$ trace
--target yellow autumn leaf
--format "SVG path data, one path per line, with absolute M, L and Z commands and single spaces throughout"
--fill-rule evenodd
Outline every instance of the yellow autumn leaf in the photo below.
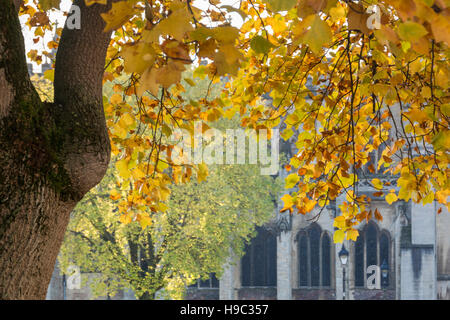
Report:
M 114 135 L 121 139 L 125 139 L 127 137 L 128 131 L 128 130 L 123 127 L 118 123 L 117 123 L 110 127 Z
M 142 42 L 136 43 L 138 44 L 124 46 L 121 52 L 121 54 L 124 60 L 124 71 L 128 73 L 136 73 L 141 74 L 147 69 L 152 66 L 155 59 L 155 52 L 153 48 L 150 44 Z
M 86 6 L 90 6 L 97 3 L 97 4 L 101 4 L 106 5 L 108 0 L 85 0 L 85 2 Z M 57 0 L 58 2 L 61 0 Z
M 132 219 L 130 215 L 128 214 L 122 214 L 119 219 L 123 224 L 128 224 L 132 222 Z
M 144 172 L 138 168 L 136 168 L 131 171 L 131 176 L 136 180 L 138 180 L 146 176 L 145 172 Z
M 156 76 L 156 82 L 160 84 L 165 88 L 169 88 L 173 84 L 175 84 L 181 81 L 181 73 L 185 70 L 185 66 L 182 62 L 176 61 L 170 59 L 167 65 L 159 69 L 156 69 L 158 74 Z
M 133 6 L 133 2 L 127 1 L 119 1 L 121 2 L 116 2 L 112 4 L 112 8 L 106 13 L 102 13 L 101 15 L 106 24 L 103 32 L 107 32 L 118 29 L 120 27 L 133 16 L 136 12 Z
M 214 63 L 217 69 L 217 75 L 221 76 L 226 74 L 237 75 L 239 64 L 236 63 L 230 64 L 226 61 L 228 60 L 225 53 L 221 51 L 220 51 L 215 54 L 214 59 Z
M 285 11 L 289 10 L 295 6 L 297 2 L 296 0 L 263 0 L 269 5 L 270 9 L 274 12 Z
M 148 214 L 145 214 L 143 213 L 138 215 L 137 219 L 139 222 L 142 228 L 143 230 L 152 224 L 152 220 L 151 217 L 148 216 Z
M 334 243 L 342 243 L 345 238 L 345 232 L 342 230 L 337 230 L 334 232 L 333 239 Z
M 284 204 L 284 208 L 291 208 L 293 206 L 294 202 L 292 196 L 288 194 L 286 194 L 282 196 L 281 200 L 282 200 Z
M 213 37 L 222 44 L 226 44 L 226 43 L 230 44 L 234 44 L 239 35 L 239 29 L 229 26 L 223 26 L 215 28 L 214 29 Z
M 441 130 L 443 131 L 439 131 L 432 139 L 432 143 L 435 149 L 438 150 L 449 150 L 450 148 L 450 130 Z
M 305 212 L 306 213 L 311 212 L 314 208 L 316 206 L 317 202 L 316 200 L 311 200 L 307 198 L 306 198 L 304 202 L 304 204 L 303 208 Z
M 341 229 L 345 227 L 346 220 L 344 216 L 339 216 L 334 219 L 334 221 L 333 226 L 339 229 Z
M 380 179 L 374 178 L 376 179 L 372 179 L 372 184 L 376 189 L 381 190 L 383 188 L 383 184 Z
M 54 71 L 56 70 L 52 69 L 50 69 L 44 72 L 44 78 L 47 79 L 52 82 L 54 81 Z
M 208 175 L 208 168 L 206 164 L 202 163 L 200 164 L 198 164 L 198 168 L 197 175 L 198 182 L 200 182 L 205 181 Z
M 135 123 L 135 119 L 132 115 L 128 113 L 124 113 L 120 118 L 119 122 L 118 123 L 120 127 L 127 130 L 134 129 Z
M 419 109 L 415 108 L 412 108 L 410 111 L 406 112 L 405 113 L 409 120 L 413 121 L 411 122 L 417 121 L 415 122 L 421 123 L 425 121 L 429 120 L 429 118 L 427 114 L 423 111 Z
M 334 22 L 340 19 L 345 17 L 345 8 L 339 5 L 336 7 L 334 7 L 330 9 L 330 15 L 333 22 Z
M 191 15 L 185 8 L 180 8 L 169 15 L 169 17 L 161 21 L 158 26 L 159 29 L 163 34 L 172 36 L 175 39 L 182 41 L 186 33 L 190 32 L 194 29 L 190 23 Z
M 115 164 L 120 176 L 124 179 L 128 179 L 130 176 L 130 172 L 128 168 L 128 160 L 124 159 L 120 160 L 118 160 Z
M 347 241 L 348 240 L 356 241 L 358 236 L 359 236 L 359 231 L 355 229 L 349 229 L 351 230 L 347 230 L 346 237 Z
M 120 104 L 123 100 L 121 95 L 119 94 L 113 94 L 110 99 L 111 104 L 118 105 L 116 104 Z
M 449 23 L 448 17 L 446 17 L 442 15 L 436 15 L 436 17 L 431 23 L 431 29 L 434 36 L 435 40 L 439 42 L 440 41 L 447 43 L 447 45 L 450 45 L 450 21 Z
M 350 30 L 357 30 L 362 32 L 367 35 L 371 33 L 371 30 L 369 29 L 367 24 L 369 20 L 370 15 L 366 11 L 361 3 L 356 4 L 353 2 L 349 2 L 349 8 L 347 16 L 348 28 Z
M 434 192 L 430 192 L 424 197 L 423 198 L 422 202 L 425 206 L 425 204 L 432 203 L 435 198 L 435 196 Z
M 140 86 L 137 89 L 137 94 L 141 96 L 145 93 L 144 92 L 148 91 L 154 96 L 158 95 L 159 88 L 159 84 L 157 81 L 157 77 L 160 71 L 159 70 L 161 69 L 152 68 L 148 68 L 142 75 L 139 82 Z
M 121 198 L 121 194 L 116 190 L 115 189 L 111 191 L 110 194 L 110 198 L 113 200 L 117 200 Z

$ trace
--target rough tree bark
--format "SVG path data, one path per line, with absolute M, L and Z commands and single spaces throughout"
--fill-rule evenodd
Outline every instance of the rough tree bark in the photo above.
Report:
M 103 33 L 104 23 L 98 13 L 108 10 L 110 6 L 96 5 L 86 7 L 83 0 L 76 0 L 75 4 L 81 8 L 81 30 L 63 30 L 56 59 L 55 80 L 55 103 L 42 103 L 28 77 L 23 37 L 15 6 L 16 0 L 0 0 L 0 294 L 0 299 L 44 299 L 59 249 L 62 242 L 71 211 L 84 194 L 97 184 L 105 174 L 110 158 L 110 146 L 105 123 L 102 101 L 102 78 L 106 52 L 111 34 Z

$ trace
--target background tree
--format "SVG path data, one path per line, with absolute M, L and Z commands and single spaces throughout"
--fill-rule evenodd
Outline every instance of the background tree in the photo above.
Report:
M 131 288 L 139 299 L 153 299 L 157 290 L 164 289 L 171 298 L 181 298 L 186 286 L 201 278 L 208 278 L 212 272 L 220 275 L 224 264 L 231 251 L 238 257 L 242 256 L 243 245 L 250 237 L 256 225 L 261 225 L 274 215 L 277 192 L 281 191 L 275 179 L 269 176 L 261 176 L 257 165 L 226 166 L 212 166 L 207 180 L 202 182 L 193 181 L 172 187 L 167 212 L 156 213 L 143 218 L 142 211 L 139 220 L 123 224 L 109 193 L 114 187 L 114 169 L 110 171 L 109 175 L 81 201 L 72 214 L 59 259 L 63 270 L 67 270 L 70 265 L 78 265 L 83 272 L 100 272 L 99 277 L 92 280 L 91 286 L 95 295 L 100 296 L 113 295 L 120 289 Z M 120 191 L 114 191 L 111 197 L 116 200 Z

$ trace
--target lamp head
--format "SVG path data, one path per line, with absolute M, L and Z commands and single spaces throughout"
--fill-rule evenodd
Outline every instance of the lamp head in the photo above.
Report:
M 345 247 L 344 243 L 338 255 L 342 264 L 342 265 L 346 265 L 348 261 L 348 259 L 349 253 Z

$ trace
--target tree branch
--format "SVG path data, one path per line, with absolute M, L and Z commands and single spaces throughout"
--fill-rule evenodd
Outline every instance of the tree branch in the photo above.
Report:
M 24 1 L 25 0 L 14 0 L 14 2 L 17 14 L 19 12 L 20 8 L 22 5 Z
M 105 24 L 100 14 L 109 10 L 113 1 L 108 1 L 108 5 L 95 4 L 87 8 L 83 0 L 75 0 L 74 5 L 80 6 L 81 18 L 81 28 L 71 30 L 66 25 L 62 33 L 56 58 L 55 75 L 55 102 L 63 104 L 69 102 L 73 99 L 89 103 L 102 101 L 102 80 L 104 69 L 106 53 L 111 37 L 111 32 L 103 32 Z
M 89 190 L 99 182 L 106 171 L 110 156 L 110 144 L 107 132 L 102 100 L 102 81 L 107 49 L 110 42 L 111 32 L 103 32 L 105 24 L 100 14 L 109 10 L 114 0 L 110 0 L 107 5 L 96 4 L 87 7 L 83 0 L 77 0 L 73 3 L 80 8 L 81 16 L 81 28 L 72 30 L 66 25 L 62 33 L 56 57 L 55 68 L 55 114 L 56 122 L 60 130 L 65 136 L 61 147 L 64 153 L 65 167 L 68 168 L 72 184 L 83 194 Z
M 14 104 L 20 101 L 40 101 L 38 96 L 29 78 L 25 54 L 24 40 L 15 6 L 12 0 L 0 0 L 0 96 L 0 119 L 6 117 L 10 112 Z

